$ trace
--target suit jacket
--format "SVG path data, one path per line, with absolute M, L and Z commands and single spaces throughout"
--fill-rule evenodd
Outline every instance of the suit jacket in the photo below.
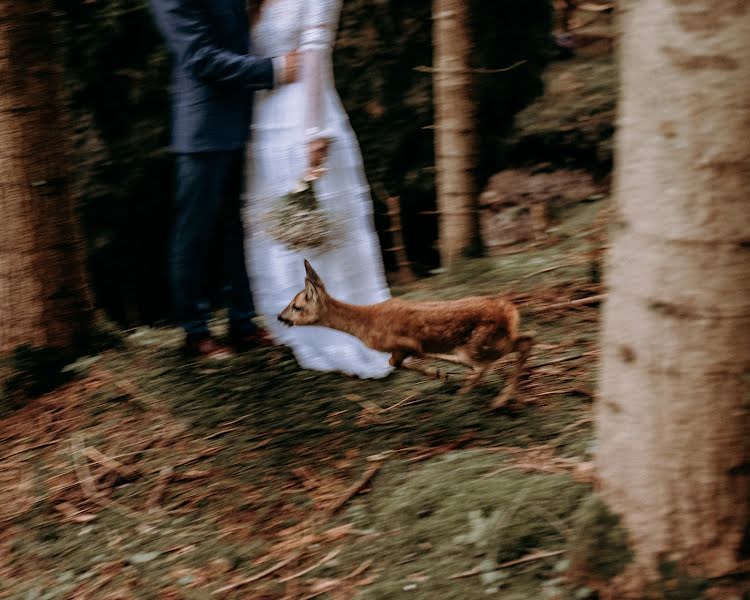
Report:
M 240 149 L 246 142 L 249 134 L 253 90 L 273 88 L 274 82 L 272 59 L 249 56 L 250 34 L 245 0 L 149 0 L 158 27 L 165 38 L 173 58 L 172 87 L 172 148 L 177 153 L 189 153 Z

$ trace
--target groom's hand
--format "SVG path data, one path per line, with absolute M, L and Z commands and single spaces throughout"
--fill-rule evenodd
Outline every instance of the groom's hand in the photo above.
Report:
M 285 65 L 283 79 L 282 83 L 287 84 L 295 82 L 299 79 L 300 65 L 300 57 L 298 49 L 291 52 L 285 55 Z

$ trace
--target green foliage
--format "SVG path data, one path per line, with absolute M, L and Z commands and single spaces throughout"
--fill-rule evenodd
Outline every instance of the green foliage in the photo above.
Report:
M 82 199 L 94 285 L 99 301 L 116 321 L 129 325 L 155 321 L 168 315 L 165 265 L 170 230 L 173 169 L 168 151 L 169 129 L 169 59 L 144 0 L 58 0 L 65 26 L 66 51 L 77 145 L 77 183 Z M 434 209 L 434 181 L 432 81 L 429 73 L 415 71 L 415 67 L 432 65 L 430 0 L 344 0 L 340 33 L 334 59 L 338 88 L 360 142 L 376 205 L 378 230 L 384 230 L 382 203 L 387 193 L 402 196 L 406 242 L 411 258 L 426 267 L 436 266 L 438 256 L 433 246 L 438 231 L 435 216 L 421 214 Z M 476 66 L 491 70 L 526 61 L 508 72 L 478 74 L 476 81 L 481 153 L 478 174 L 480 183 L 501 166 L 504 156 L 503 140 L 512 123 L 513 115 L 542 91 L 541 74 L 549 54 L 550 6 L 549 0 L 472 0 Z

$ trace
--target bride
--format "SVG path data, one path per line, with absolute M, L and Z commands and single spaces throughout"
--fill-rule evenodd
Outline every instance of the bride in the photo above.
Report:
M 337 331 L 313 327 L 288 329 L 277 323 L 276 316 L 298 291 L 305 277 L 303 259 L 308 257 L 323 278 L 331 295 L 351 303 L 364 304 L 385 301 L 389 296 L 373 221 L 371 200 L 358 144 L 335 88 L 331 56 L 337 29 L 341 0 L 268 0 L 259 2 L 253 18 L 252 53 L 259 56 L 281 56 L 296 49 L 301 52 L 302 76 L 299 82 L 267 91 L 257 92 L 255 96 L 251 143 L 248 148 L 245 214 L 247 263 L 258 313 L 264 317 L 271 334 L 278 342 L 291 347 L 298 362 L 303 368 L 325 371 L 336 371 L 364 378 L 381 378 L 389 373 L 388 355 L 369 350 L 356 338 Z M 278 241 L 278 223 L 272 227 L 274 212 L 287 194 L 296 187 L 307 173 L 322 166 L 324 172 L 313 184 L 316 198 L 331 227 L 327 234 L 332 238 L 330 246 L 301 250 Z

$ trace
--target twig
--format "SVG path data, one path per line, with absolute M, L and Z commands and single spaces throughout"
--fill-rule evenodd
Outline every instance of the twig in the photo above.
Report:
M 586 356 L 586 352 L 582 353 L 554 359 L 540 363 L 535 363 L 530 365 L 530 367 L 535 369 L 540 367 L 547 366 L 560 363 L 578 359 Z
M 535 561 L 550 557 L 557 556 L 565 553 L 565 550 L 560 550 L 556 551 L 549 551 L 533 553 L 517 559 L 498 564 L 495 566 L 495 570 Z M 472 569 L 450 576 L 451 581 L 452 580 L 470 577 L 478 575 L 485 571 L 480 567 L 476 567 Z
M 328 517 L 335 515 L 340 510 L 356 495 L 365 488 L 365 487 L 378 472 L 382 466 L 382 462 L 378 462 L 369 467 L 361 479 L 348 489 L 349 490 L 341 497 L 328 509 L 326 513 Z
M 483 571 L 481 567 L 474 567 L 472 569 L 451 575 L 448 579 L 454 580 L 471 577 L 481 574 Z
M 303 597 L 302 600 L 310 600 L 330 591 L 341 585 L 345 581 L 355 578 L 369 568 L 373 561 L 371 560 L 365 560 L 360 566 L 340 580 L 333 582 L 311 594 Z
M 369 568 L 372 563 L 372 559 L 367 559 L 362 564 L 349 574 L 343 578 L 344 580 L 348 580 L 358 576 L 359 575 Z
M 393 253 L 396 262 L 398 279 L 401 284 L 405 284 L 414 282 L 416 278 L 412 270 L 406 254 L 401 221 L 401 213 L 400 200 L 398 197 L 388 196 L 386 200 L 388 208 L 387 214 L 390 224 L 389 232 L 391 233 L 393 246 L 389 251 Z
M 563 554 L 567 551 L 563 550 L 559 550 L 557 551 L 546 551 L 534 553 L 525 556 L 518 559 L 513 560 L 498 564 L 496 569 L 505 568 L 538 560 Z
M 468 73 L 491 74 L 506 72 L 513 70 L 529 61 L 524 59 L 518 61 L 507 67 L 492 69 L 484 68 L 462 69 L 446 69 L 423 66 L 418 66 L 414 68 L 415 71 L 425 73 L 438 73 L 455 74 Z
M 420 396 L 417 394 L 410 394 L 402 400 L 392 405 L 382 409 L 381 410 L 382 414 L 405 404 L 410 404 L 412 400 Z
M 337 548 L 325 555 L 321 560 L 310 566 L 294 574 L 290 575 L 284 577 L 277 580 L 282 583 L 298 578 L 314 570 L 320 566 L 328 562 L 340 553 L 341 548 Z
M 294 561 L 300 556 L 301 552 L 296 552 L 289 557 L 283 560 L 271 567 L 255 575 L 222 587 L 214 591 L 211 595 L 218 595 L 238 588 L 261 579 L 279 570 Z
M 563 264 L 551 266 L 525 275 L 520 278 L 521 280 L 534 277 L 535 276 L 554 271 L 559 269 L 571 267 L 576 266 L 577 263 L 563 263 Z
M 486 473 L 481 476 L 482 479 L 491 477 L 501 473 L 511 471 L 516 469 L 516 465 L 506 465 L 490 472 Z
M 561 308 L 575 307 L 599 303 L 607 299 L 607 294 L 601 294 L 575 300 L 553 304 L 537 308 L 533 308 L 531 312 L 544 312 Z
M 410 458 L 410 462 L 419 462 L 451 451 L 459 447 L 474 438 L 474 434 L 465 434 L 455 441 L 445 445 L 430 449 L 420 455 Z
M 560 430 L 560 433 L 575 429 L 581 425 L 591 423 L 593 422 L 593 417 L 589 416 L 586 416 L 573 423 L 570 424 L 564 427 Z

